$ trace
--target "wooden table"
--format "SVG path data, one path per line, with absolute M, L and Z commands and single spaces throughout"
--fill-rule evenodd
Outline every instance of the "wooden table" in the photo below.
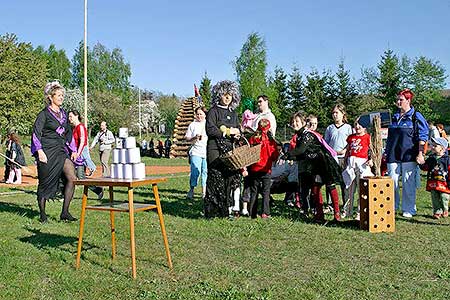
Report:
M 172 262 L 164 222 L 160 201 L 157 184 L 168 180 L 166 178 L 156 177 L 149 177 L 147 178 L 138 180 L 122 179 L 100 178 L 92 178 L 76 180 L 74 185 L 83 185 L 84 189 L 83 193 L 79 235 L 76 262 L 76 269 L 79 268 L 80 262 L 85 216 L 86 210 L 93 210 L 106 211 L 110 213 L 110 223 L 112 238 L 112 258 L 114 259 L 116 255 L 114 212 L 124 212 L 129 213 L 131 257 L 132 263 L 132 277 L 136 278 L 135 236 L 134 225 L 134 212 L 156 209 L 158 214 L 162 234 L 169 268 L 172 268 Z M 87 206 L 88 190 L 88 186 L 102 186 L 109 187 L 109 203 L 92 206 Z M 144 203 L 134 203 L 133 188 L 141 186 L 146 186 L 151 184 L 156 204 Z M 128 202 L 113 202 L 113 187 L 128 187 Z

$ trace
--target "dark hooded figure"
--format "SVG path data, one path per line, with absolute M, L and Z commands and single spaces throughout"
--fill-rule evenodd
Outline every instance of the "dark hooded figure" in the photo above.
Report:
M 206 187 L 206 195 L 204 199 L 204 210 L 206 218 L 232 216 L 234 212 L 239 212 L 240 187 L 241 171 L 231 170 L 225 166 L 219 157 L 233 149 L 233 143 L 236 143 L 241 134 L 238 117 L 235 111 L 240 101 L 240 96 L 238 86 L 235 82 L 226 80 L 217 83 L 212 89 L 211 109 L 208 111 L 206 119 L 206 132 L 208 136 L 207 151 L 208 177 Z

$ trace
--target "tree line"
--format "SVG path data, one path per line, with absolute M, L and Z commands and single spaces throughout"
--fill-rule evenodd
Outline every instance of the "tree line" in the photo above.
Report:
M 0 135 L 4 135 L 9 128 L 14 128 L 19 134 L 30 134 L 36 115 L 45 105 L 43 89 L 47 81 L 59 80 L 66 89 L 66 97 L 63 105 L 65 109 L 77 109 L 83 116 L 84 108 L 84 100 L 83 96 L 84 84 L 84 51 L 83 42 L 79 43 L 71 60 L 67 56 L 64 50 L 51 45 L 46 49 L 42 46 L 34 47 L 29 43 L 19 41 L 16 35 L 12 34 L 0 35 L 0 104 L 3 109 L 0 115 Z M 142 121 L 141 125 L 144 130 L 157 130 L 158 124 L 164 122 L 169 133 L 173 127 L 179 104 L 179 98 L 175 95 L 165 95 L 161 93 L 147 90 L 141 90 L 130 83 L 131 70 L 130 65 L 126 61 L 120 48 L 108 49 L 103 44 L 97 43 L 92 48 L 88 47 L 88 114 L 89 126 L 91 130 L 97 131 L 101 121 L 106 120 L 110 129 L 116 132 L 119 127 L 128 127 L 136 132 L 138 128 L 138 91 L 141 95 Z
M 401 89 L 407 87 L 412 89 L 416 96 L 412 104 L 428 119 L 450 125 L 448 98 L 443 97 L 442 91 L 445 87 L 446 71 L 440 63 L 424 56 L 410 58 L 405 55 L 399 56 L 390 49 L 385 50 L 376 66 L 361 68 L 361 76 L 357 79 L 352 78 L 343 57 L 337 62 L 337 71 L 312 69 L 309 73 L 301 72 L 306 69 L 294 64 L 290 71 L 277 66 L 269 73 L 266 53 L 267 49 L 264 39 L 257 33 L 251 33 L 243 45 L 238 56 L 231 62 L 243 97 L 238 112 L 248 109 L 255 109 L 256 96 L 266 94 L 271 100 L 271 108 L 281 128 L 286 126 L 292 113 L 299 110 L 318 115 L 321 128 L 331 123 L 331 108 L 340 101 L 346 106 L 350 121 L 362 113 L 384 109 L 393 109 L 396 94 Z M 22 134 L 29 134 L 36 115 L 44 106 L 43 88 L 46 82 L 57 79 L 67 88 L 65 108 L 84 111 L 83 90 L 84 47 L 83 42 L 79 42 L 71 61 L 63 50 L 51 45 L 46 49 L 40 46 L 34 48 L 31 43 L 19 42 L 15 34 L 0 35 L 0 102 L 3 112 L 0 116 L 0 134 L 5 134 L 8 128 L 13 128 Z M 106 120 L 113 131 L 122 126 L 127 126 L 136 132 L 138 128 L 138 99 L 141 94 L 142 129 L 154 132 L 160 123 L 164 123 L 169 134 L 173 128 L 180 103 L 179 97 L 139 88 L 130 84 L 131 69 L 120 48 L 109 49 L 98 43 L 88 49 L 88 112 L 89 128 L 96 131 L 101 121 Z M 211 97 L 211 80 L 206 72 L 201 79 L 199 91 L 207 107 Z
M 271 108 L 281 128 L 288 124 L 290 116 L 299 110 L 319 116 L 319 127 L 323 128 L 332 123 L 331 114 L 332 107 L 339 102 L 345 105 L 351 122 L 362 113 L 387 109 L 391 110 L 395 109 L 394 104 L 398 91 L 404 88 L 411 88 L 415 94 L 413 105 L 428 119 L 450 125 L 450 118 L 448 104 L 450 100 L 445 98 L 442 92 L 445 87 L 445 80 L 447 76 L 444 68 L 439 62 L 423 56 L 410 58 L 405 55 L 399 56 L 390 49 L 384 51 L 376 67 L 362 67 L 360 79 L 351 78 L 350 71 L 346 68 L 344 58 L 339 59 L 336 72 L 326 69 L 320 71 L 313 67 L 309 73 L 302 73 L 299 66 L 294 65 L 290 71 L 286 71 L 277 65 L 272 72 L 268 72 L 265 40 L 257 33 L 251 33 L 243 45 L 239 55 L 232 62 L 240 88 L 242 99 L 239 110 L 254 109 L 256 97 L 261 94 L 269 95 Z M 211 95 L 206 93 L 210 90 L 211 81 L 205 72 L 200 85 L 200 93 L 207 104 Z

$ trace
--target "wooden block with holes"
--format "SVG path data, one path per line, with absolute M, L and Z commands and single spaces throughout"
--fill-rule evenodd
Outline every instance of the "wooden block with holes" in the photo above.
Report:
M 370 232 L 395 232 L 395 226 L 394 195 L 394 187 L 393 180 L 388 177 L 369 177 L 360 179 L 360 189 L 359 193 L 360 201 L 360 229 L 367 230 Z

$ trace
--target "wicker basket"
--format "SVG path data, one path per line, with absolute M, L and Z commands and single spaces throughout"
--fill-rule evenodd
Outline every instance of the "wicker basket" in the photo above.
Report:
M 246 145 L 241 146 L 237 148 L 235 148 L 231 151 L 223 155 L 221 158 L 225 165 L 232 170 L 238 170 L 253 164 L 260 160 L 261 144 L 250 146 L 246 138 L 244 137 L 242 138 L 246 141 Z

